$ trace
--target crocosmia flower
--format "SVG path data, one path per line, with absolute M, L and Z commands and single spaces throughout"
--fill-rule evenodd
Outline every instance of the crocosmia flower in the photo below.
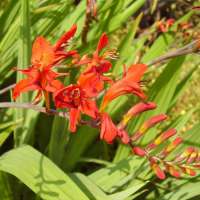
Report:
M 112 54 L 111 51 L 105 51 L 101 56 L 100 53 L 108 44 L 108 38 L 106 34 L 104 33 L 103 33 L 99 40 L 97 47 L 93 54 L 92 58 L 91 58 L 86 55 L 80 60 L 78 64 L 80 65 L 87 64 L 88 66 L 85 70 L 84 72 L 86 73 L 93 72 L 100 73 L 104 73 L 108 71 L 111 67 L 112 66 L 111 62 L 107 60 L 107 58 L 111 58 Z
M 79 78 L 79 82 L 85 82 L 86 79 L 88 84 L 92 85 L 96 85 L 98 87 L 90 87 L 92 93 L 96 95 L 103 89 L 104 83 L 105 82 L 113 83 L 112 82 L 112 80 L 108 77 L 107 77 L 102 74 L 105 73 L 109 71 L 112 66 L 111 62 L 106 59 L 109 58 L 113 58 L 115 53 L 112 51 L 105 51 L 101 56 L 100 53 L 108 44 L 108 38 L 106 34 L 104 33 L 103 33 L 99 41 L 96 49 L 94 53 L 93 52 L 93 57 L 91 58 L 86 55 L 76 64 L 81 65 L 87 65 L 86 69 L 83 72 L 80 76 Z M 89 80 L 90 78 L 90 81 L 88 81 Z
M 86 90 L 79 85 L 72 85 L 72 84 L 68 86 L 61 89 L 56 92 L 55 91 L 54 98 L 55 104 L 57 108 L 68 108 L 70 112 L 69 117 L 70 115 L 70 119 L 69 128 L 71 132 L 75 132 L 76 130 L 76 126 L 78 123 L 80 118 L 80 114 L 83 113 L 93 118 L 96 118 L 98 113 L 98 110 L 95 101 L 88 95 Z
M 142 90 L 141 89 L 140 84 L 140 80 L 144 73 L 147 69 L 147 66 L 144 64 L 135 64 L 137 65 L 132 65 L 128 70 L 125 75 L 122 79 L 117 81 L 113 84 L 111 86 L 106 93 L 103 99 L 101 110 L 104 110 L 108 103 L 112 101 L 114 99 L 122 95 L 127 94 L 133 94 L 141 98 L 141 99 L 145 99 L 146 97 Z
M 14 89 L 13 93 L 13 97 L 14 101 L 22 92 L 32 91 L 37 89 L 38 93 L 36 97 L 38 102 L 39 101 L 43 91 L 45 97 L 46 103 L 49 104 L 48 92 L 52 92 L 63 87 L 62 83 L 55 79 L 62 75 L 67 75 L 65 74 L 57 73 L 52 70 L 53 67 L 64 59 L 77 53 L 74 51 L 65 51 L 64 48 L 70 38 L 74 36 L 76 29 L 75 24 L 71 29 L 62 36 L 53 47 L 46 39 L 42 37 L 38 37 L 33 44 L 32 51 L 31 66 L 26 69 L 16 69 L 21 72 L 27 76 L 27 78 L 23 79 L 17 83 Z

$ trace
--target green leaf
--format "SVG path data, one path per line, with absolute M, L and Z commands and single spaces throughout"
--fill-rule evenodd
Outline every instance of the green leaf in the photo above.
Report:
M 133 186 L 132 186 L 125 190 L 111 195 L 109 196 L 114 200 L 122 200 L 127 198 L 132 195 L 140 189 L 147 183 L 145 181 L 144 183 L 136 184 Z
M 81 126 L 76 133 L 71 136 L 65 153 L 65 157 L 63 160 L 62 167 L 67 171 L 71 171 L 75 166 L 78 161 L 85 151 L 93 142 L 97 136 L 98 135 L 98 131 L 97 130 L 92 128 L 88 128 L 88 126 Z
M 131 180 L 135 180 L 135 184 L 140 183 L 142 182 L 134 178 L 137 177 L 142 171 L 144 176 L 147 175 L 144 169 L 147 169 L 147 167 L 144 163 L 144 159 L 134 156 L 132 156 L 132 155 L 127 158 L 122 160 L 117 163 L 112 164 L 104 168 L 100 169 L 93 173 L 89 175 L 89 178 L 101 188 L 106 191 L 110 191 L 112 189 L 116 190 L 126 183 L 130 181 Z
M 66 152 L 66 146 L 68 142 L 70 133 L 68 130 L 68 120 L 64 118 L 61 118 L 56 116 L 55 118 L 54 116 L 52 131 L 51 129 L 51 134 L 48 151 L 50 159 L 54 161 L 60 167 L 63 159 L 65 160 L 66 159 L 66 155 L 65 150 Z
M 30 53 L 31 45 L 30 34 L 30 30 L 29 1 L 27 0 L 22 0 L 20 1 L 21 5 L 21 16 L 19 29 L 20 29 L 19 51 L 18 58 L 18 68 L 20 69 L 24 69 L 28 67 L 30 62 Z M 22 144 L 26 141 L 27 142 L 30 137 L 31 132 L 30 128 L 29 130 L 24 130 L 21 126 L 16 129 L 14 136 L 15 136 L 15 145 L 18 146 Z M 15 119 L 22 119 L 25 124 L 27 120 L 27 116 L 31 116 L 29 115 L 32 114 L 27 111 L 28 110 L 16 109 Z M 29 102 L 30 100 L 30 95 L 26 94 L 23 94 L 18 98 L 18 102 Z M 25 77 L 24 76 L 21 72 L 17 72 L 17 82 L 18 82 Z
M 153 0 L 153 2 L 151 6 L 151 14 L 154 12 L 157 6 L 158 2 L 158 0 Z
M 123 67 L 123 63 L 126 63 L 126 60 L 132 56 L 134 55 L 131 55 L 136 53 L 132 51 L 128 52 L 127 51 L 131 49 L 132 45 L 132 42 L 134 38 L 137 31 L 138 27 L 143 15 L 141 13 L 131 24 L 130 22 L 130 27 L 127 34 L 124 38 L 120 44 L 118 48 L 119 54 L 121 59 L 118 60 L 114 66 L 113 71 L 114 75 L 118 75 L 122 73 Z
M 86 176 L 80 173 L 76 173 L 75 175 L 74 173 L 72 177 L 74 181 L 79 183 L 79 185 L 82 189 L 88 196 L 90 199 L 103 200 L 112 200 L 112 198 L 111 198 L 107 195 L 96 185 Z
M 13 130 L 14 132 L 14 127 L 10 127 L 8 128 L 7 128 L 4 130 L 0 132 L 0 145 L 1 147 L 12 132 Z
M 124 11 L 124 12 L 118 14 L 110 20 L 108 27 L 108 31 L 111 32 L 115 30 L 119 27 L 120 27 L 122 23 L 126 22 L 130 16 L 134 14 L 145 2 L 145 0 L 136 0 L 136 1 L 127 7 Z
M 2 172 L 0 172 L 0 199 L 3 200 L 14 200 L 12 191 L 11 189 L 8 175 Z
M 30 146 L 26 145 L 15 149 L 10 151 L 6 153 L 0 157 L 0 170 L 11 174 L 15 176 L 26 185 L 34 192 L 38 195 L 43 199 L 53 200 L 57 199 L 58 200 L 75 200 L 79 199 L 86 200 L 90 199 L 84 194 L 73 180 L 46 157 L 42 154 Z
M 185 200 L 198 200 L 200 196 L 199 184 L 199 178 L 192 179 L 185 181 L 180 181 L 179 185 L 174 185 L 173 190 L 173 192 L 169 192 L 164 195 L 161 195 L 161 199 L 160 197 L 159 200 L 180 200 L 178 199 Z M 177 180 L 176 182 L 178 182 Z
M 180 97 L 181 97 L 185 90 L 188 86 L 188 85 L 192 79 L 192 76 L 194 72 L 198 69 L 197 66 L 193 66 L 195 67 L 191 68 L 187 75 L 182 79 L 178 85 L 177 84 L 176 90 L 174 94 L 174 98 L 173 96 L 172 101 L 170 107 L 170 108 L 173 107 Z

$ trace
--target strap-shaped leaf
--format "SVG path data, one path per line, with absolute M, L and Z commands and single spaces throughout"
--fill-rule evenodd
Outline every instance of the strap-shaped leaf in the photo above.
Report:
M 6 153 L 0 157 L 0 170 L 11 174 L 15 176 L 26 185 L 33 191 L 43 199 L 53 200 L 57 199 L 58 200 L 75 200 L 79 199 L 84 200 L 89 200 L 89 199 L 69 176 L 62 171 L 52 162 L 46 157 L 42 154 L 29 146 L 28 145 L 12 150 Z

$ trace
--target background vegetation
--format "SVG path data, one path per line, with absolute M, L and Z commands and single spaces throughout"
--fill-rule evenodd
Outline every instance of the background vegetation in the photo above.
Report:
M 116 142 L 110 146 L 99 140 L 99 131 L 86 126 L 79 127 L 77 134 L 71 134 L 68 130 L 68 121 L 59 117 L 48 116 L 36 111 L 10 108 L 0 108 L 0 151 L 2 155 L 0 159 L 0 200 L 37 200 L 41 199 L 52 200 L 75 200 L 79 199 L 114 200 L 148 199 L 193 200 L 200 198 L 199 184 L 199 175 L 193 178 L 186 176 L 177 180 L 170 176 L 164 181 L 157 180 L 144 160 L 132 155 L 126 147 Z M 0 85 L 2 89 L 13 84 L 22 77 L 11 69 L 15 66 L 26 67 L 30 61 L 31 44 L 38 35 L 43 35 L 53 43 L 76 22 L 78 29 L 75 39 L 70 43 L 79 49 L 80 53 L 90 53 L 94 50 L 100 35 L 104 32 L 108 33 L 111 47 L 118 49 L 119 58 L 113 62 L 114 66 L 112 74 L 115 78 L 123 71 L 123 63 L 129 64 L 139 62 L 148 63 L 166 53 L 179 48 L 198 38 L 199 21 L 200 11 L 193 11 L 192 6 L 200 4 L 200 1 L 172 0 L 97 0 L 97 20 L 92 20 L 88 27 L 87 42 L 82 42 L 86 11 L 86 1 L 62 0 L 1 0 L 0 8 Z M 151 66 L 145 78 L 146 82 L 144 88 L 151 101 L 155 101 L 159 105 L 156 110 L 144 114 L 139 118 L 132 120 L 128 128 L 130 132 L 134 132 L 141 123 L 150 116 L 160 113 L 167 113 L 171 117 L 164 127 L 158 127 L 148 134 L 142 142 L 146 143 L 155 131 L 169 127 L 175 127 L 186 140 L 181 148 L 190 145 L 200 146 L 200 139 L 199 135 L 200 123 L 199 99 L 200 95 L 199 82 L 200 74 L 198 53 L 184 56 L 179 56 L 161 64 Z M 133 97 L 127 96 L 116 100 L 109 106 L 108 111 L 117 123 L 124 111 L 136 101 Z M 167 33 L 159 32 L 156 25 L 157 21 L 175 17 L 176 22 Z M 8 102 L 12 101 L 10 91 L 0 90 L 0 102 Z M 182 22 L 191 23 L 191 27 L 186 30 L 176 27 Z M 78 74 L 78 70 L 71 69 L 72 75 L 70 82 Z M 27 102 L 32 96 L 22 96 L 21 102 Z M 187 37 L 183 36 L 187 32 Z M 0 103 L 0 107 L 4 106 Z

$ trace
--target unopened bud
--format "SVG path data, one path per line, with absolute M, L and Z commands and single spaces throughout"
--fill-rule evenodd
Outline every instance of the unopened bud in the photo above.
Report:
M 146 151 L 143 149 L 139 147 L 133 147 L 132 149 L 133 153 L 141 157 L 144 157 L 146 155 Z
M 181 167 L 181 168 L 183 172 L 184 173 L 191 176 L 195 176 L 196 174 L 196 172 L 190 167 L 186 167 L 185 166 Z
M 181 141 L 183 141 L 181 137 L 177 137 L 176 139 L 165 148 L 161 154 L 161 155 L 165 157 L 166 156 L 171 152 L 181 143 L 183 142 Z
M 167 171 L 174 177 L 179 178 L 181 175 L 180 170 L 179 172 L 177 168 L 176 170 L 176 167 L 172 165 L 166 165 L 166 171 Z
M 152 169 L 158 178 L 162 180 L 166 178 L 166 176 L 164 172 L 164 170 L 162 170 L 158 164 L 157 165 L 157 161 L 156 163 L 155 161 L 151 159 L 150 161 L 150 165 Z
M 147 146 L 147 149 L 150 150 L 156 147 L 161 144 L 161 143 L 165 141 L 177 133 L 176 129 L 172 129 L 174 128 L 170 129 L 164 132 L 159 136 L 151 143 Z
M 163 114 L 159 114 L 161 115 L 154 116 L 149 119 L 143 123 L 143 124 L 136 133 L 132 136 L 131 140 L 134 141 L 138 140 L 143 134 L 145 134 L 148 129 L 163 121 L 167 118 L 167 115 Z
M 188 148 L 184 150 L 184 152 L 179 155 L 175 158 L 175 162 L 181 162 L 187 159 L 194 150 L 194 147 L 188 147 Z
M 149 110 L 155 109 L 156 108 L 156 104 L 154 102 L 150 102 L 144 103 L 145 102 L 141 102 L 135 105 L 130 109 L 129 110 L 124 116 L 122 122 L 123 126 L 126 126 L 128 122 L 132 117 L 137 116 L 137 115 Z

